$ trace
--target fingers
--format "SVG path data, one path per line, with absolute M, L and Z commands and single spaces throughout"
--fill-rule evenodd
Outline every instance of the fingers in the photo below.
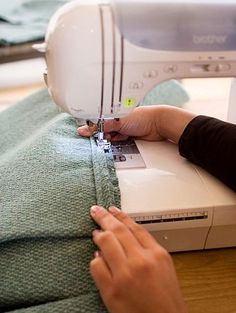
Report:
M 118 133 L 112 133 L 110 136 L 110 141 L 123 141 L 128 139 L 129 137 L 130 136 L 120 134 Z M 108 140 L 107 136 L 106 137 Z
M 96 127 L 94 126 L 93 126 L 86 125 L 79 127 L 77 131 L 78 131 L 79 135 L 83 136 L 84 137 L 89 137 L 93 135 L 96 130 Z
M 105 120 L 104 127 L 104 132 L 107 133 L 115 132 L 119 132 L 122 126 L 122 120 L 118 119 L 108 119 L 110 120 Z
M 110 207 L 108 210 L 114 217 L 120 221 L 129 228 L 129 229 L 140 244 L 143 248 L 151 249 L 155 248 L 159 245 L 158 244 L 155 239 L 151 236 L 147 230 L 143 227 L 134 222 L 129 216 L 117 208 L 115 207 Z
M 113 119 L 109 120 L 105 120 L 104 127 L 104 132 L 106 133 L 110 133 L 114 132 L 117 133 L 120 129 L 122 124 L 120 120 L 121 119 Z M 78 128 L 77 130 L 79 135 L 86 137 L 89 137 L 93 135 L 97 130 L 97 125 L 93 123 L 88 124 L 90 125 L 85 125 Z
M 91 215 L 97 224 L 101 226 L 102 230 L 95 230 L 93 233 L 93 242 L 99 247 L 100 252 L 95 259 L 91 261 L 90 268 L 91 273 L 100 292 L 105 292 L 114 278 L 117 274 L 117 269 L 123 269 L 127 268 L 127 264 L 133 264 L 134 260 L 138 260 L 145 253 L 152 251 L 152 254 L 155 250 L 157 252 L 163 249 L 143 227 L 137 224 L 129 217 L 126 214 L 115 207 L 111 207 L 107 210 L 98 206 L 93 206 L 91 209 Z
M 101 255 L 104 259 L 107 265 L 111 272 L 112 273 L 113 273 L 125 262 L 126 258 L 126 256 L 122 247 L 115 235 L 110 231 L 103 231 L 95 230 L 93 233 L 93 239 L 94 243 L 98 246 L 101 252 Z
M 111 282 L 112 278 L 111 273 L 107 265 L 101 255 L 97 252 L 95 252 L 95 257 L 90 263 L 90 272 L 93 278 L 98 289 L 102 291 L 102 289 L 106 289 L 105 290 L 111 286 Z
M 127 255 L 129 255 L 129 250 L 133 253 L 133 249 L 136 249 L 138 243 L 140 245 L 146 249 L 152 249 L 160 247 L 154 238 L 150 235 L 148 231 L 144 229 L 141 225 L 139 225 L 132 220 L 129 216 L 115 207 L 110 207 L 108 213 L 105 209 L 98 207 L 92 207 L 92 210 L 96 208 L 98 211 L 94 214 L 91 210 L 91 214 L 95 221 L 105 230 L 109 230 L 114 232 L 118 239 L 121 243 L 125 250 Z
M 119 243 L 123 249 L 126 255 L 128 256 L 133 253 L 133 252 L 137 247 L 139 244 L 136 239 L 128 228 L 121 222 L 111 214 L 105 209 L 101 207 L 97 206 L 93 206 L 91 209 L 91 215 L 92 217 L 98 225 L 100 225 L 103 231 L 110 231 L 110 235 L 112 232 L 117 239 Z M 103 248 L 101 245 L 100 247 L 103 253 Z

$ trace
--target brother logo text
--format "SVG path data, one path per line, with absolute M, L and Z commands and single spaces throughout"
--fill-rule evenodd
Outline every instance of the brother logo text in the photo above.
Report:
M 227 38 L 227 36 L 223 35 L 193 35 L 193 43 L 196 44 L 224 44 Z

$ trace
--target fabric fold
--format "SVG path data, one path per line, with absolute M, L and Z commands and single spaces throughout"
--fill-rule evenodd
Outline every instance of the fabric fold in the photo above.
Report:
M 69 312 L 84 312 L 83 307 L 88 308 L 87 312 L 104 312 L 104 307 L 89 273 L 89 263 L 93 256 L 95 248 L 91 239 L 92 230 L 96 227 L 89 214 L 90 207 L 96 203 L 107 207 L 113 205 L 120 206 L 120 196 L 118 183 L 111 155 L 103 154 L 97 147 L 93 139 L 78 137 L 75 119 L 66 113 L 59 113 L 57 108 L 48 96 L 47 91 L 43 90 L 35 94 L 0 114 L 0 175 L 1 179 L 0 192 L 0 311 L 41 312 L 65 312 L 65 302 Z

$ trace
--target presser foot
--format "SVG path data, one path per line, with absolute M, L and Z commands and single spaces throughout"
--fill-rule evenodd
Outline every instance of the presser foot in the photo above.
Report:
M 97 146 L 105 153 L 108 153 L 112 151 L 111 148 L 111 144 L 108 140 L 104 139 L 100 139 L 96 136 L 98 135 L 96 134 L 94 135 Z
M 87 125 L 94 130 L 93 136 L 94 136 L 96 144 L 103 152 L 107 153 L 112 152 L 111 148 L 111 144 L 108 140 L 104 138 L 104 120 L 103 118 L 99 118 L 97 124 L 96 124 L 89 120 L 86 121 Z

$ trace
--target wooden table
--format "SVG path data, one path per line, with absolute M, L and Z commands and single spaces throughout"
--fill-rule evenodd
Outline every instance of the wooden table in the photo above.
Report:
M 41 41 L 37 41 L 33 42 L 18 44 L 19 45 L 0 46 L 0 64 L 8 62 L 12 62 L 15 61 L 28 59 L 33 58 L 41 57 L 42 55 L 41 53 L 32 48 L 32 45 L 38 43 L 42 43 L 42 39 Z
M 213 250 L 189 252 L 177 253 L 173 253 L 172 255 L 183 294 L 189 310 L 189 313 L 236 313 L 236 248 L 230 248 L 226 249 L 217 249 Z

